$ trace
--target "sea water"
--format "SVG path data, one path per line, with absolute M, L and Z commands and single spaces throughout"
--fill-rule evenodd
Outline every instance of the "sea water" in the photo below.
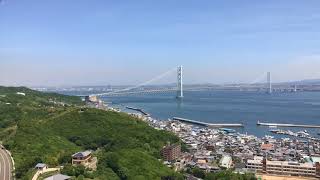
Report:
M 157 119 L 166 120 L 173 117 L 178 117 L 212 123 L 241 123 L 245 126 L 242 128 L 236 128 L 238 132 L 252 134 L 261 137 L 267 134 L 272 135 L 269 131 L 269 127 L 257 126 L 256 124 L 259 119 L 260 122 L 281 123 L 308 124 L 315 125 L 320 125 L 320 92 L 310 92 L 278 93 L 269 94 L 262 92 L 236 91 L 185 91 L 183 99 L 175 99 L 175 93 L 151 94 L 145 94 L 109 97 L 101 98 L 111 106 L 127 111 L 124 107 L 129 106 L 140 108 L 149 113 L 153 117 Z M 287 128 L 277 127 L 281 129 L 289 129 L 295 131 L 306 130 L 316 137 L 320 129 L 294 128 Z

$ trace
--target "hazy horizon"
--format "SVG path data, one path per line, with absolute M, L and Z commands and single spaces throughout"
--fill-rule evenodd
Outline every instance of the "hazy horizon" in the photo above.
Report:
M 15 1 L 11 0 L 1 0 L 0 5 L 0 85 L 11 86 L 63 86 L 122 85 L 139 84 L 146 81 L 180 65 L 184 67 L 184 83 L 189 84 L 197 84 L 210 83 L 214 84 L 235 83 L 249 83 L 261 78 L 266 71 L 271 71 L 273 82 L 297 81 L 307 79 L 320 79 L 320 51 L 319 47 L 320 37 L 320 1 L 315 0 L 305 1 L 292 0 L 276 1 L 201 1 L 172 1 L 168 0 L 160 1 L 128 1 L 124 2 L 96 0 L 88 1 L 70 1 L 58 0 L 54 1 L 28 0 Z M 155 84 L 175 83 L 176 75 L 172 73 Z

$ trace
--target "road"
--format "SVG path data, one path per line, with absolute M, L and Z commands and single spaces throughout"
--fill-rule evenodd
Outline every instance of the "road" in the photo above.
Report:
M 13 180 L 12 175 L 12 162 L 10 157 L 6 151 L 0 148 L 0 179 L 3 180 Z

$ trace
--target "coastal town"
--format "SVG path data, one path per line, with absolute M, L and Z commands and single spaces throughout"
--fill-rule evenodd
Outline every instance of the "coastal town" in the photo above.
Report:
M 147 117 L 145 119 L 152 127 L 173 132 L 180 137 L 183 142 L 187 145 L 188 153 L 182 153 L 174 158 L 169 159 L 173 161 L 164 162 L 180 170 L 189 167 L 197 167 L 207 172 L 214 172 L 223 169 L 228 169 L 232 168 L 235 172 L 244 173 L 249 172 L 253 173 L 295 176 L 316 177 L 320 177 L 320 141 L 285 138 L 278 139 L 267 135 L 263 138 L 259 138 L 252 135 L 242 134 L 236 132 L 232 129 L 223 128 L 213 129 L 205 127 L 201 127 L 188 124 L 173 120 L 160 121 Z
M 153 117 L 142 109 L 131 107 L 125 107 L 132 112 L 122 111 L 147 123 L 155 129 L 168 131 L 173 133 L 181 139 L 182 144 L 166 144 L 160 152 L 161 156 L 161 162 L 176 171 L 182 171 L 186 172 L 190 169 L 198 168 L 204 172 L 217 172 L 225 170 L 230 170 L 239 174 L 252 173 L 261 179 L 271 179 L 269 178 L 262 178 L 267 175 L 273 178 L 278 177 L 294 177 L 308 179 L 320 178 L 320 140 L 303 131 L 299 132 L 295 132 L 288 130 L 271 129 L 270 132 L 282 135 L 287 135 L 282 138 L 277 138 L 269 135 L 259 138 L 253 135 L 239 133 L 235 130 L 230 128 L 218 127 L 214 128 L 177 120 L 179 118 L 164 120 L 158 120 Z M 92 152 L 88 150 L 83 152 L 78 152 L 72 155 L 72 165 L 76 166 L 80 164 L 88 168 L 95 170 L 98 159 L 92 156 Z M 102 109 L 104 110 L 121 112 L 121 110 L 105 104 L 102 100 L 94 96 L 90 97 L 89 96 L 84 99 L 87 107 Z M 39 163 L 35 167 L 38 171 L 34 179 L 44 172 L 57 170 L 48 168 L 46 164 Z M 190 174 L 190 179 L 197 178 Z M 54 176 L 64 176 L 59 173 Z M 71 177 L 63 177 L 67 179 Z
M 271 132 L 279 134 L 288 135 L 282 138 L 277 138 L 269 135 L 259 138 L 253 135 L 238 133 L 234 129 L 224 128 L 213 128 L 191 124 L 175 120 L 156 120 L 145 113 L 141 113 L 141 109 L 135 113 L 129 113 L 129 114 L 146 122 L 156 129 L 170 131 L 177 135 L 182 141 L 185 147 L 184 151 L 181 144 L 169 144 L 163 147 L 161 154 L 165 164 L 173 168 L 177 171 L 185 170 L 189 168 L 198 168 L 206 172 L 217 172 L 228 169 L 232 170 L 236 173 L 254 173 L 258 177 L 262 177 L 265 175 L 270 175 L 273 177 L 294 177 L 312 179 L 320 177 L 320 142 L 318 138 L 311 137 L 307 132 L 296 132 L 272 129 Z M 109 107 L 108 109 L 119 111 L 120 110 Z

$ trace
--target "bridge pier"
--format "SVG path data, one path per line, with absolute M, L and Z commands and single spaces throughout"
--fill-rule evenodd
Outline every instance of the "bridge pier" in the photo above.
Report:
M 182 97 L 183 99 L 183 77 L 182 66 L 179 66 L 177 70 L 177 98 L 181 99 Z
M 271 74 L 269 71 L 267 74 L 267 79 L 268 83 L 267 81 L 268 85 L 268 93 L 271 94 L 272 92 L 272 87 L 271 78 Z

